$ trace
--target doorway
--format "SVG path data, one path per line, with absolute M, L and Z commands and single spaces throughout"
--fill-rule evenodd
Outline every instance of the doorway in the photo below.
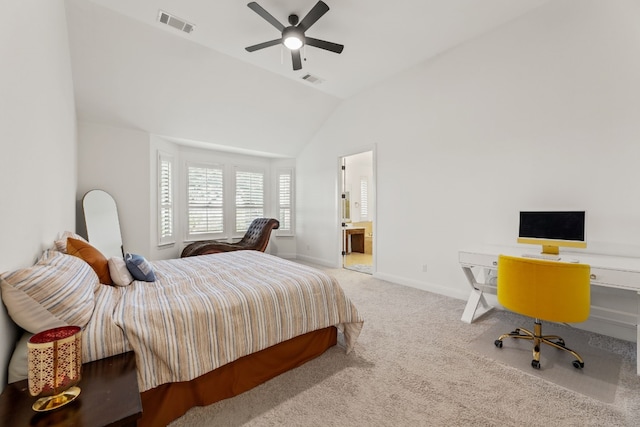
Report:
M 373 275 L 374 267 L 374 236 L 375 192 L 373 164 L 373 150 L 359 153 L 340 158 L 341 166 L 341 187 L 340 196 L 342 237 L 341 242 L 342 266 L 347 269 Z

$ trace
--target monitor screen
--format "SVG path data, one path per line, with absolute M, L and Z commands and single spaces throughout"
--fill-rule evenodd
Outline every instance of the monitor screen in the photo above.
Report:
M 543 252 L 554 253 L 558 253 L 558 246 L 578 247 L 582 248 L 586 247 L 585 225 L 586 215 L 586 211 L 521 211 L 520 216 L 518 242 L 523 243 L 539 244 L 543 245 Z

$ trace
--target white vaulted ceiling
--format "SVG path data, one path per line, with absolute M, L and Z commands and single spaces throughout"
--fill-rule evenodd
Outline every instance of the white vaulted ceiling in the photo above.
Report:
M 344 52 L 337 54 L 312 47 L 304 48 L 302 70 L 293 71 L 289 52 L 280 45 L 249 53 L 245 47 L 280 37 L 276 29 L 246 6 L 248 1 L 226 0 L 66 0 L 73 75 L 79 119 L 139 130 L 173 138 L 281 156 L 295 156 L 343 100 L 393 75 L 493 29 L 539 6 L 549 0 L 324 0 L 331 9 L 306 32 L 308 36 L 345 45 Z M 260 5 L 286 26 L 288 14 L 295 13 L 302 19 L 318 0 L 257 0 Z M 189 35 L 157 21 L 159 9 L 195 24 L 195 30 Z M 321 83 L 313 84 L 301 79 L 306 73 L 321 78 Z

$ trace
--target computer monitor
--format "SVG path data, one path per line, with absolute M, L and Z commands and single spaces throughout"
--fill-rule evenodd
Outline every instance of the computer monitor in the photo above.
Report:
M 542 254 L 559 254 L 559 247 L 586 248 L 586 211 L 521 211 L 520 215 L 518 243 L 531 244 L 538 244 L 542 245 Z

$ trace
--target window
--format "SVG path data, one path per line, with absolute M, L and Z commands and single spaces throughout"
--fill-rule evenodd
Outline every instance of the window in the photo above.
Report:
M 235 233 L 244 233 L 255 218 L 264 217 L 264 172 L 236 169 L 235 174 L 235 192 L 236 196 L 235 211 Z
M 363 221 L 368 219 L 368 183 L 367 178 L 363 176 L 360 179 L 360 216 Z
M 180 196 L 181 215 L 176 218 L 180 221 L 180 229 L 185 241 L 194 241 L 214 239 L 231 241 L 243 237 L 255 218 L 272 217 L 279 219 L 280 225 L 277 235 L 293 235 L 295 222 L 294 193 L 294 169 L 289 162 L 276 167 L 267 160 L 250 158 L 244 159 L 237 156 L 211 156 L 211 163 L 204 156 L 196 157 L 189 153 L 189 157 L 180 162 L 181 170 L 180 175 L 181 180 L 180 188 L 186 188 L 186 196 Z
M 224 233 L 224 191 L 223 168 L 219 166 L 198 165 L 190 164 L 187 168 L 187 179 L 188 205 L 187 209 L 188 223 L 187 239 L 203 239 L 213 235 Z
M 173 201 L 173 158 L 165 153 L 158 152 L 158 201 L 158 245 L 165 245 L 175 243 L 173 212 L 174 212 Z
M 293 235 L 293 169 L 280 169 L 277 173 L 277 213 L 280 224 L 278 231 L 278 235 Z

